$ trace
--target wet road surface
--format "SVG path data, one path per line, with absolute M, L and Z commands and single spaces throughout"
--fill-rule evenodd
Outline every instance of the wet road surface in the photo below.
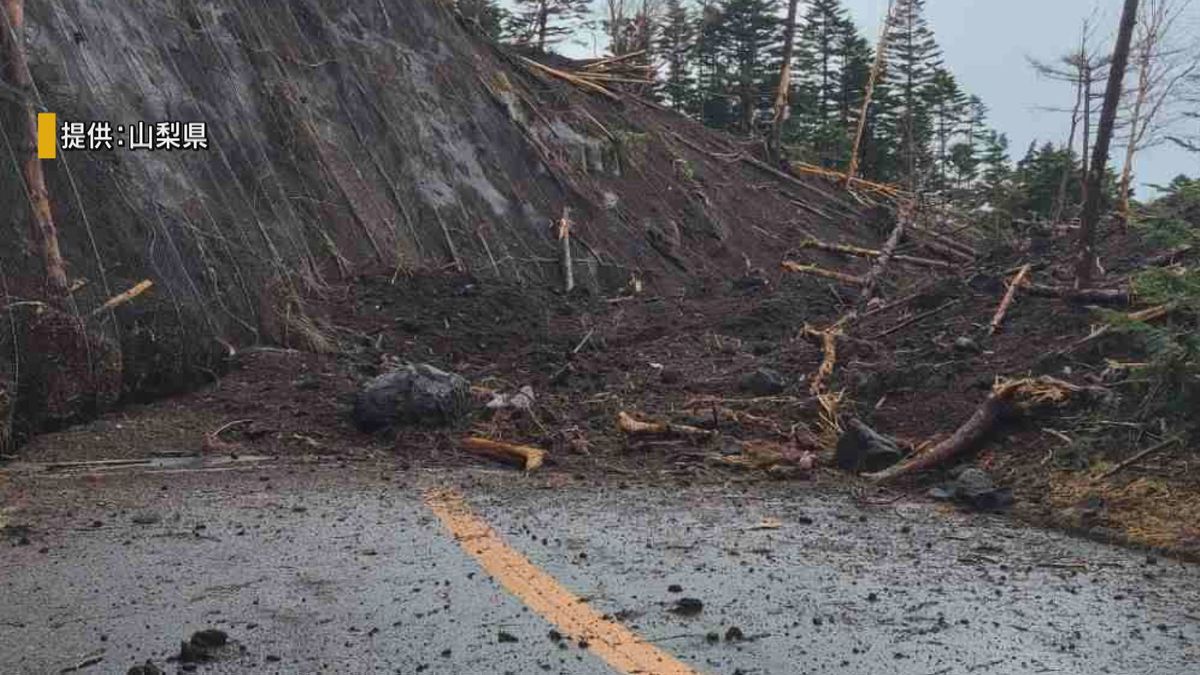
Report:
M 171 673 L 185 665 L 166 662 L 192 632 L 213 626 L 227 632 L 234 644 L 197 672 L 612 673 L 614 658 L 564 629 L 562 617 L 538 608 L 537 588 L 513 591 L 512 581 L 492 579 L 476 558 L 473 539 L 457 540 L 429 504 L 431 489 L 450 486 L 516 555 L 533 564 L 587 607 L 699 673 L 889 673 L 923 675 L 967 673 L 1200 673 L 1200 567 L 1014 525 L 1002 518 L 945 511 L 924 503 L 870 504 L 796 484 L 677 488 L 559 485 L 500 471 L 397 471 L 393 466 L 264 465 L 199 471 L 176 466 L 121 467 L 89 476 L 68 470 L 15 479 L 2 517 L 9 527 L 0 547 L 0 673 L 47 673 L 84 664 L 78 672 L 119 673 L 148 659 Z

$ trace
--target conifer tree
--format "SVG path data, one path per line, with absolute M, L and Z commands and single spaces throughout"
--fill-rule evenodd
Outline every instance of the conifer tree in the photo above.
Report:
M 925 0 L 897 0 L 893 37 L 889 40 L 887 58 L 888 70 L 880 106 L 886 132 L 893 136 L 890 140 L 899 150 L 895 159 L 898 165 L 889 168 L 905 181 L 910 188 L 915 188 L 919 175 L 925 171 L 930 161 L 930 145 L 932 130 L 928 100 L 928 94 L 937 73 L 943 68 L 941 52 L 924 15 Z
M 680 0 L 667 0 L 661 28 L 656 45 L 659 57 L 664 65 L 662 92 L 670 106 L 678 112 L 687 109 L 694 96 L 694 80 L 690 63 L 693 52 L 695 26 L 687 9 Z
M 589 10 L 590 0 L 513 0 L 517 9 L 512 18 L 511 29 L 519 43 L 530 45 L 538 51 L 545 51 L 547 46 L 571 34 L 586 17 Z

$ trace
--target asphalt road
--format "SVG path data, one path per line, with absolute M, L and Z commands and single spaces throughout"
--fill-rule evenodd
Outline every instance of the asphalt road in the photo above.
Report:
M 392 466 L 284 465 L 187 466 L 182 463 L 96 471 L 14 472 L 0 517 L 7 526 L 0 550 L 0 673 L 56 673 L 79 665 L 79 672 L 120 673 L 148 659 L 168 673 L 194 667 L 198 672 L 591 673 L 632 672 L 622 659 L 629 648 L 675 660 L 691 672 L 937 675 L 1053 673 L 1181 674 L 1200 673 L 1200 567 L 1023 527 L 1002 518 L 952 512 L 922 502 L 863 503 L 833 492 L 780 483 L 719 487 L 587 486 L 496 471 L 401 471 Z M 488 523 L 515 578 L 496 577 L 475 535 L 462 535 L 429 503 L 446 486 L 462 497 L 475 524 Z M 189 634 L 208 627 L 223 630 L 231 642 L 197 665 L 169 661 Z M 571 634 L 579 611 L 590 612 L 637 639 L 599 649 L 598 636 Z M 511 565 L 516 557 L 539 569 L 536 574 Z M 565 593 L 571 602 L 544 608 Z

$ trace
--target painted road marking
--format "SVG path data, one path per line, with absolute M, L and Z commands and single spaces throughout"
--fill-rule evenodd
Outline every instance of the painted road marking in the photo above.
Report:
M 461 494 L 450 490 L 431 490 L 424 495 L 427 506 L 454 536 L 459 545 L 479 563 L 485 571 L 516 597 L 572 639 L 587 641 L 589 649 L 621 673 L 656 675 L 700 675 L 697 671 L 632 632 L 623 625 L 607 619 L 510 546 L 484 521 L 473 513 L 465 503 Z

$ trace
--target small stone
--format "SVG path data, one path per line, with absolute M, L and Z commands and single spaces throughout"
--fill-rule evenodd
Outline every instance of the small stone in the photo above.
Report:
M 682 586 L 678 584 L 672 584 L 668 586 L 668 592 L 673 593 L 681 593 L 683 590 Z
M 787 380 L 783 375 L 772 369 L 763 367 L 757 369 L 741 378 L 738 385 L 741 389 L 757 396 L 770 396 L 782 393 L 787 388 Z
M 514 635 L 502 630 L 498 632 L 498 643 L 516 643 L 520 640 Z
M 731 626 L 726 632 L 724 638 L 726 642 L 735 642 L 744 640 L 745 638 L 744 632 L 738 626 Z

